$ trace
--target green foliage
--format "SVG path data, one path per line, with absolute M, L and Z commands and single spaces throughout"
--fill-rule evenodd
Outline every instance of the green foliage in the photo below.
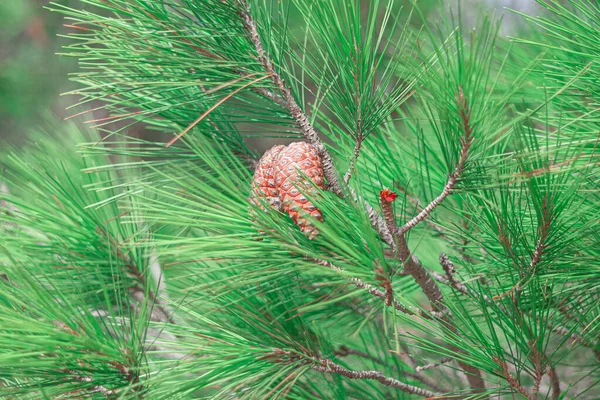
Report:
M 486 16 L 473 26 L 451 12 L 434 26 L 417 6 L 402 10 L 395 1 L 203 1 L 82 0 L 86 9 L 52 5 L 74 26 L 65 54 L 79 59 L 80 106 L 100 99 L 110 116 L 97 122 L 101 128 L 114 121 L 144 122 L 152 129 L 180 136 L 170 143 L 126 137 L 120 128 L 100 136 L 70 124 L 32 135 L 30 146 L 2 154 L 4 192 L 0 198 L 0 266 L 4 277 L 0 283 L 0 393 L 7 396 L 53 397 L 186 398 L 401 399 L 440 396 L 447 398 L 594 398 L 598 397 L 600 239 L 597 216 L 599 188 L 594 109 L 595 42 L 570 40 L 590 34 L 599 14 L 590 2 L 573 2 L 571 10 L 550 2 L 551 17 L 528 20 L 548 32 L 532 31 L 515 42 L 498 35 L 501 22 Z M 263 209 L 249 204 L 254 158 L 245 141 L 248 137 L 303 138 L 320 145 L 310 131 L 314 127 L 333 156 L 341 192 L 299 187 L 323 215 L 318 238 L 309 241 L 288 216 L 263 203 Z M 385 187 L 401 195 L 393 204 L 379 195 Z M 386 226 L 378 225 L 377 215 L 386 216 Z M 477 373 L 486 385 L 477 387 Z

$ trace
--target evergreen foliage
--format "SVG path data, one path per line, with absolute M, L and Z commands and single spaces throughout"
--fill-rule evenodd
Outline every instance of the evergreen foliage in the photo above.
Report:
M 591 399 L 600 397 L 600 270 L 598 126 L 597 116 L 600 45 L 596 39 L 600 10 L 591 0 L 539 1 L 548 11 L 541 17 L 522 16 L 531 29 L 517 38 L 500 37 L 498 18 L 483 15 L 474 27 L 462 20 L 460 10 L 445 10 L 442 23 L 431 23 L 417 4 L 402 9 L 395 0 L 177 0 L 80 0 L 81 8 L 51 4 L 50 9 L 64 14 L 71 31 L 64 54 L 78 59 L 79 108 L 100 102 L 110 115 L 86 130 L 75 123 L 52 123 L 50 128 L 30 135 L 28 147 L 3 151 L 0 202 L 0 396 L 8 398 L 66 398 L 367 399 L 462 398 Z M 328 188 L 309 198 L 322 213 L 318 238 L 309 240 L 287 216 L 267 206 L 265 212 L 249 202 L 252 176 L 258 157 L 247 143 L 251 138 L 309 142 L 319 152 Z M 140 123 L 173 138 L 169 141 L 127 137 L 125 127 Z M 106 130 L 116 120 L 124 129 Z

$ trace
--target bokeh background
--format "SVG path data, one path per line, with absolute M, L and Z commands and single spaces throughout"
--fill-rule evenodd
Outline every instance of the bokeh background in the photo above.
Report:
M 77 69 L 76 61 L 72 58 L 56 56 L 68 41 L 62 35 L 65 31 L 63 16 L 44 8 L 51 0 L 0 0 L 0 152 L 4 139 L 17 145 L 29 130 L 39 126 L 50 113 L 63 118 L 73 113 L 67 108 L 77 102 L 77 97 L 73 95 L 61 95 L 75 88 L 73 83 L 69 81 L 69 73 Z M 513 9 L 529 13 L 537 13 L 539 9 L 535 0 L 461 0 L 462 14 L 467 18 L 475 18 L 482 12 L 495 13 L 504 17 L 502 35 L 512 35 L 522 28 L 520 17 L 506 9 Z M 429 20 L 433 21 L 449 8 L 457 8 L 458 0 L 419 0 L 418 4 L 429 16 Z M 77 8 L 89 7 L 81 0 L 57 0 L 54 2 Z M 410 0 L 396 0 L 400 3 L 408 4 Z M 105 115 L 93 115 L 93 118 L 101 118 Z

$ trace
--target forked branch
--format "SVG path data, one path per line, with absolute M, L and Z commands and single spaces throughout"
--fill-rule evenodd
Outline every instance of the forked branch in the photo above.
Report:
M 464 135 L 461 139 L 461 149 L 458 162 L 454 170 L 450 175 L 441 193 L 413 218 L 401 227 L 397 228 L 397 233 L 401 236 L 427 218 L 451 193 L 454 189 L 464 169 L 469 156 L 469 150 L 471 146 L 473 138 L 473 129 L 471 125 L 471 111 L 465 98 L 462 88 L 459 88 L 458 102 Z
M 527 390 L 509 371 L 508 366 L 506 362 L 497 357 L 494 357 L 494 361 L 500 366 L 501 370 L 500 372 L 510 385 L 510 386 L 521 394 L 529 400 L 535 400 L 535 397 L 530 393 Z
M 397 258 L 404 264 L 405 272 L 411 275 L 428 299 L 433 310 L 442 316 L 436 317 L 444 327 L 454 334 L 458 332 L 456 327 L 447 308 L 444 303 L 443 294 L 435 281 L 427 271 L 411 253 L 405 237 L 399 234 L 396 228 L 392 204 L 396 196 L 390 196 L 390 192 L 385 190 L 380 193 L 381 203 L 386 223 L 390 232 L 394 232 L 394 237 L 397 247 Z M 458 361 L 459 366 L 463 369 L 472 389 L 478 391 L 485 389 L 485 384 L 480 370 L 472 366 L 461 361 Z M 450 350 L 463 354 L 466 352 L 454 346 L 450 346 Z
M 347 281 L 356 287 L 364 290 L 370 294 L 384 301 L 386 305 L 390 302 L 389 306 L 393 306 L 396 310 L 408 315 L 416 315 L 427 319 L 431 319 L 430 313 L 425 313 L 418 309 L 411 309 L 403 305 L 395 298 L 390 298 L 388 293 L 360 280 L 359 278 L 351 277 Z M 326 267 L 340 273 L 343 273 L 343 269 L 334 265 L 329 262 L 317 259 L 312 260 L 317 264 Z M 434 312 L 431 315 L 435 316 L 439 316 L 439 313 Z

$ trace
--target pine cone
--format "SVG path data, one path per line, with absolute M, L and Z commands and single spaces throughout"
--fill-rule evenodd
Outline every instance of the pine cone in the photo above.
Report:
M 275 185 L 279 192 L 283 209 L 309 238 L 315 238 L 318 234 L 315 226 L 305 218 L 309 215 L 322 222 L 322 214 L 302 193 L 311 194 L 315 192 L 314 187 L 305 178 L 310 178 L 316 186 L 322 189 L 324 185 L 322 166 L 320 158 L 315 148 L 306 142 L 295 142 L 284 148 L 279 154 L 274 164 Z
M 275 181 L 273 165 L 278 156 L 285 146 L 281 145 L 277 145 L 266 151 L 260 160 L 253 176 L 252 189 L 250 200 L 251 204 L 258 205 L 266 212 L 262 202 L 258 200 L 261 198 L 266 198 L 267 202 L 274 208 L 278 210 L 282 209 L 281 201 Z

